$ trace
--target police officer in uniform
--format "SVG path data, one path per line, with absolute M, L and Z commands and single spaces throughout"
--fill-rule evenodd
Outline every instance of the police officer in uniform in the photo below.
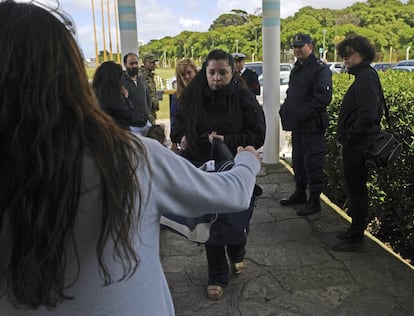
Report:
M 281 205 L 290 205 L 306 203 L 304 207 L 297 211 L 297 215 L 304 216 L 319 212 L 321 208 L 319 198 L 325 183 L 323 171 L 326 147 L 325 138 L 325 131 L 328 125 L 328 117 L 326 109 L 332 99 L 332 75 L 326 64 L 316 57 L 313 52 L 312 38 L 307 34 L 297 34 L 294 38 L 292 44 L 297 60 L 291 72 L 289 86 L 286 99 L 279 112 L 283 129 L 287 131 L 292 131 L 292 158 L 296 190 L 291 196 L 280 201 Z M 310 190 L 308 199 L 306 189 Z
M 235 67 L 236 69 L 240 74 L 243 79 L 246 83 L 248 87 L 252 92 L 252 93 L 256 95 L 260 95 L 260 85 L 256 71 L 245 66 L 245 61 L 246 55 L 241 53 L 234 53 L 232 55 L 234 59 L 235 63 Z

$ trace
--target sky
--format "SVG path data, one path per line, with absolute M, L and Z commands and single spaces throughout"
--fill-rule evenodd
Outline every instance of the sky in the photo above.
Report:
M 160 39 L 166 36 L 174 36 L 185 30 L 202 32 L 207 31 L 212 22 L 223 13 L 228 13 L 233 9 L 240 9 L 252 14 L 261 8 L 263 0 L 144 0 L 135 0 L 137 17 L 138 39 L 144 43 L 154 39 Z M 110 28 L 113 52 L 116 46 L 115 31 L 114 0 L 60 0 L 60 4 L 63 10 L 69 14 L 75 22 L 77 33 L 77 40 L 86 58 L 95 57 L 95 51 L 92 8 L 92 1 L 94 5 L 98 50 L 103 50 L 102 14 L 101 3 L 103 3 L 104 11 L 104 24 L 107 51 L 109 51 L 109 37 L 108 32 Z M 349 6 L 357 2 L 366 2 L 364 1 L 344 0 L 340 1 L 328 0 L 280 0 L 280 14 L 282 19 L 292 15 L 304 6 L 310 6 L 317 8 L 341 9 Z M 110 13 L 109 28 L 106 8 L 108 4 Z M 52 0 L 38 0 L 38 2 L 56 3 Z

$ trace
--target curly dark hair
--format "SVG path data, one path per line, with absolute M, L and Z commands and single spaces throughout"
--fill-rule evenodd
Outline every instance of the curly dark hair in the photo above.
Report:
M 42 305 L 52 309 L 69 296 L 65 296 L 65 289 L 77 280 L 65 279 L 68 261 L 68 251 L 75 251 L 79 269 L 79 258 L 74 233 L 74 226 L 77 218 L 83 172 L 82 167 L 85 157 L 90 157 L 99 172 L 101 207 L 96 209 L 101 218 L 99 235 L 96 248 L 100 274 L 106 286 L 115 280 L 106 266 L 103 251 L 107 244 L 113 244 L 113 259 L 121 261 L 124 270 L 120 279 L 128 278 L 136 271 L 140 260 L 131 242 L 131 237 L 135 230 L 141 208 L 141 190 L 136 174 L 136 168 L 149 166 L 144 145 L 139 140 L 120 128 L 100 108 L 88 81 L 82 56 L 74 38 L 67 27 L 72 25 L 68 17 L 57 9 L 52 11 L 34 4 L 6 1 L 0 4 L 0 136 L 2 162 L 0 166 L 0 282 L 3 291 L 0 295 L 7 295 L 13 304 L 36 308 Z M 139 202 L 138 215 L 134 205 L 138 198 Z
M 350 34 L 342 41 L 337 45 L 337 52 L 340 57 L 348 57 L 349 55 L 350 49 L 352 49 L 360 54 L 367 63 L 370 63 L 374 61 L 376 53 L 375 48 L 371 42 L 365 37 L 355 34 Z

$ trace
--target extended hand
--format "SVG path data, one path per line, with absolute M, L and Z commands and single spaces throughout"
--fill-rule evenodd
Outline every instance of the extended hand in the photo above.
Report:
M 208 139 L 211 144 L 213 143 L 213 139 L 215 138 L 219 139 L 224 142 L 224 135 L 218 135 L 216 131 L 212 131 L 209 135 L 208 133 Z
M 237 153 L 239 153 L 243 151 L 247 151 L 253 153 L 255 155 L 259 162 L 260 162 L 259 152 L 252 146 L 248 146 L 244 147 L 240 146 L 237 149 Z

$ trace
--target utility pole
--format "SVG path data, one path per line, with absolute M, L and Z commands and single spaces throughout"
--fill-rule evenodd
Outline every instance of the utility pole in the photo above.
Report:
M 118 8 L 117 4 L 117 0 L 114 0 L 114 4 L 115 20 L 116 38 L 116 46 L 117 62 L 120 63 L 121 63 L 121 55 L 119 47 L 119 31 L 118 16 L 118 12 L 117 8 Z
M 110 15 L 109 0 L 106 0 L 107 4 L 107 9 L 108 25 L 109 42 L 110 50 L 110 60 L 113 60 L 113 56 L 112 43 L 111 32 Z
M 104 11 L 104 7 L 103 0 L 101 0 L 101 4 L 102 22 L 102 28 L 103 42 L 103 46 L 104 52 L 103 50 L 104 56 L 104 61 L 107 61 L 106 43 L 105 34 L 105 28 Z
M 99 57 L 98 48 L 97 39 L 96 28 L 95 13 L 94 4 L 94 0 L 91 0 L 92 4 L 92 15 L 93 19 L 94 37 L 95 55 L 96 60 L 95 61 L 96 67 L 100 66 L 99 65 Z

